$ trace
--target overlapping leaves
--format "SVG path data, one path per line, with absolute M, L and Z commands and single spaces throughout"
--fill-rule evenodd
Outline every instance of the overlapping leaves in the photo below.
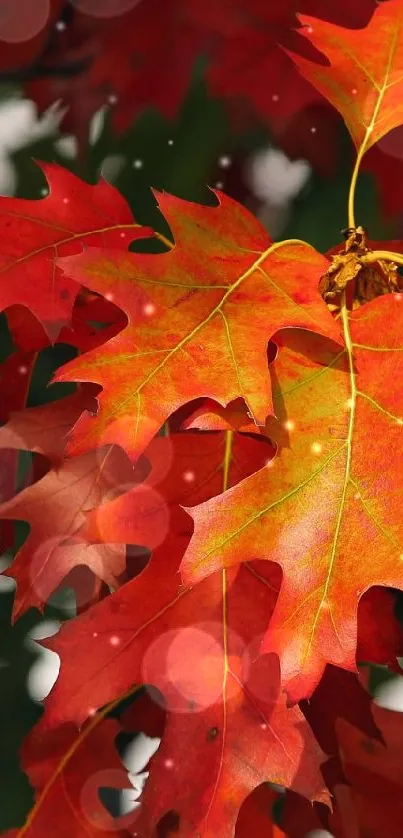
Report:
M 396 668 L 402 641 L 386 586 L 403 589 L 402 463 L 403 404 L 400 390 L 403 319 L 400 294 L 379 296 L 350 313 L 341 283 L 340 317 L 332 317 L 317 288 L 330 262 L 301 241 L 274 243 L 246 210 L 221 194 L 217 207 L 200 207 L 163 194 L 158 198 L 175 242 L 162 255 L 128 253 L 129 239 L 150 234 L 137 226 L 115 190 L 103 183 L 91 188 L 53 167 L 49 174 L 52 195 L 34 205 L 3 198 L 4 224 L 8 224 L 3 271 L 11 280 L 0 284 L 2 307 L 26 306 L 53 339 L 60 330 L 82 354 L 58 372 L 57 381 L 92 382 L 103 390 L 82 389 L 62 402 L 13 414 L 0 432 L 0 446 L 46 456 L 48 472 L 32 469 L 32 482 L 0 507 L 3 518 L 28 520 L 32 528 L 11 569 L 17 581 L 16 614 L 33 604 L 40 608 L 75 566 L 86 565 L 110 590 L 95 586 L 86 609 L 47 644 L 61 656 L 61 671 L 39 724 L 23 752 L 23 763 L 38 793 L 34 808 L 18 835 L 47 838 L 55 833 L 55 799 L 62 799 L 70 815 L 62 821 L 70 837 L 117 830 L 99 806 L 97 781 L 90 818 L 82 795 L 95 770 L 91 742 L 123 784 L 112 738 L 117 729 L 103 718 L 121 699 L 147 683 L 166 712 L 166 722 L 139 810 L 128 831 L 146 838 L 161 834 L 161 824 L 173 815 L 177 834 L 183 838 L 243 835 L 239 807 L 261 824 L 260 803 L 273 804 L 267 781 L 288 787 L 321 805 L 329 800 L 320 771 L 324 750 L 334 760 L 322 769 L 337 804 L 334 815 L 316 806 L 309 824 L 321 823 L 342 834 L 353 805 L 357 828 L 367 827 L 367 802 L 356 776 L 390 790 L 400 783 L 384 718 L 378 720 L 388 742 L 388 755 L 378 746 L 368 698 L 355 677 L 357 655 Z M 402 0 L 385 0 L 362 33 L 304 18 L 307 37 L 329 60 L 329 65 L 298 57 L 299 68 L 342 113 L 359 151 L 348 202 L 350 221 L 354 218 L 354 190 L 362 154 L 400 121 Z M 8 317 L 17 345 L 29 353 L 44 344 L 29 316 L 13 308 Z M 349 722 L 354 724 L 352 742 L 365 734 L 367 751 L 380 757 L 377 768 L 368 767 L 362 753 L 349 753 L 343 738 Z M 126 543 L 143 547 L 137 566 L 128 567 L 121 588 Z M 340 700 L 326 700 L 329 723 L 323 717 L 328 673 L 336 673 Z M 99 307 L 111 317 L 89 332 L 91 314 Z M 387 640 L 372 629 L 380 614 L 390 629 Z M 307 697 L 312 704 L 286 707 L 285 688 L 292 703 Z M 377 830 L 381 799 L 371 800 Z M 35 228 L 41 231 L 38 250 L 33 247 Z M 382 250 L 380 260 L 401 259 Z

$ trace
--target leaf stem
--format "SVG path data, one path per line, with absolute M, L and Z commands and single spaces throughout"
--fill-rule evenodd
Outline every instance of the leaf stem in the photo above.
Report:
M 171 249 L 174 247 L 174 243 L 162 234 L 156 231 L 154 231 L 154 236 L 162 242 L 167 248 Z
M 360 261 L 366 264 L 370 264 L 379 261 L 389 261 L 394 262 L 398 264 L 403 265 L 403 255 L 395 252 L 383 250 L 369 252 L 360 257 Z
M 356 188 L 360 167 L 366 148 L 366 142 L 364 141 L 357 154 L 356 160 L 351 179 L 348 200 L 348 228 L 355 228 L 355 218 L 354 205 Z

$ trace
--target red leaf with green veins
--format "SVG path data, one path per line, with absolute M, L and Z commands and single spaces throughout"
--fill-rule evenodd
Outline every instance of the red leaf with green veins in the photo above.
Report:
M 263 424 L 272 406 L 267 370 L 267 341 L 280 326 L 297 325 L 338 339 L 340 329 L 318 294 L 318 281 L 327 266 L 327 260 L 312 248 L 302 243 L 273 244 L 259 222 L 242 207 L 223 194 L 219 196 L 220 204 L 215 208 L 199 206 L 162 193 L 159 204 L 173 232 L 176 244 L 170 251 L 160 255 L 136 254 L 92 250 L 81 255 L 60 260 L 59 264 L 67 275 L 103 295 L 108 295 L 126 312 L 129 322 L 127 328 L 103 346 L 65 365 L 55 380 L 94 381 L 102 386 L 99 415 L 94 419 L 82 418 L 74 430 L 70 451 L 75 454 L 111 442 L 119 443 L 134 459 L 138 456 L 171 413 L 186 402 L 206 395 L 224 405 L 242 395 L 258 424 Z
M 328 66 L 317 64 L 297 54 L 292 56 L 300 71 L 342 114 L 357 149 L 366 150 L 403 121 L 403 0 L 388 0 L 379 4 L 368 25 L 362 30 L 352 30 L 300 14 L 300 20 L 306 27 L 303 32 L 312 44 L 324 53 L 329 62 Z
M 0 229 L 2 244 L 0 259 L 0 311 L 14 304 L 26 305 L 42 324 L 50 338 L 54 339 L 63 325 L 70 321 L 72 310 L 79 286 L 60 271 L 55 262 L 60 257 L 82 252 L 84 247 L 93 246 L 118 248 L 125 250 L 133 239 L 150 235 L 151 231 L 136 224 L 127 203 L 114 187 L 103 181 L 92 187 L 61 167 L 42 163 L 41 167 L 46 175 L 50 191 L 48 196 L 37 201 L 4 197 L 0 197 Z
M 403 314 L 398 300 L 390 295 L 374 300 L 345 319 L 346 350 L 341 352 L 327 340 L 295 330 L 285 330 L 275 337 L 280 353 L 271 368 L 277 422 L 273 420 L 269 435 L 280 444 L 280 454 L 267 466 L 224 494 L 189 511 L 195 522 L 195 532 L 182 566 L 184 584 L 193 584 L 219 569 L 257 558 L 279 562 L 284 574 L 278 602 L 262 648 L 276 652 L 281 658 L 282 676 L 292 700 L 310 695 L 328 662 L 355 671 L 358 600 L 374 584 L 403 588 L 403 540 L 401 475 L 403 468 L 403 397 L 396 383 L 401 374 Z

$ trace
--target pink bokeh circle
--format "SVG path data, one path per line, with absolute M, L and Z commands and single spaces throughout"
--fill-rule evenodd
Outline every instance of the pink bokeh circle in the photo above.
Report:
M 93 17 L 108 18 L 119 16 L 128 12 L 141 2 L 141 0 L 71 0 L 72 4 L 82 12 Z
M 32 39 L 43 29 L 47 22 L 50 11 L 50 0 L 1 0 L 0 5 L 0 40 L 10 43 L 20 43 Z

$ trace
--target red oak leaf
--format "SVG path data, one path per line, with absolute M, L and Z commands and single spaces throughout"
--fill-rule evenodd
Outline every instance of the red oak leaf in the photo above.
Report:
M 367 736 L 381 740 L 381 735 L 374 721 L 372 712 L 373 704 L 371 695 L 365 688 L 357 675 L 333 666 L 327 666 L 323 676 L 319 684 L 310 699 L 301 702 L 301 708 L 310 725 L 321 748 L 330 758 L 323 770 L 325 778 L 330 788 L 337 782 L 345 782 L 345 777 L 339 756 L 339 745 L 336 727 L 339 719 L 343 719 Z
M 342 760 L 349 787 L 341 785 L 335 787 L 334 792 L 338 806 L 330 822 L 329 828 L 335 832 L 336 838 L 352 838 L 356 835 L 369 835 L 373 838 L 382 838 L 386 835 L 391 838 L 399 838 L 401 831 L 401 821 L 403 814 L 402 792 L 403 778 L 401 756 L 403 729 L 403 718 L 401 713 L 388 710 L 374 705 L 373 710 L 374 719 L 383 736 L 383 743 L 363 735 L 360 731 L 342 719 L 336 724 Z
M 186 402 L 206 395 L 224 405 L 242 394 L 256 422 L 262 425 L 271 409 L 271 397 L 267 373 L 267 341 L 278 327 L 296 325 L 318 331 L 337 339 L 340 329 L 318 294 L 318 281 L 328 262 L 312 248 L 292 241 L 274 245 L 256 219 L 245 209 L 220 192 L 218 207 L 202 207 L 164 194 L 159 196 L 159 204 L 172 229 L 176 243 L 172 250 L 161 255 L 135 254 L 92 250 L 79 256 L 66 258 L 59 262 L 65 273 L 97 292 L 112 295 L 113 301 L 127 313 L 128 327 L 103 346 L 65 365 L 55 380 L 95 381 L 104 388 L 99 397 L 100 409 L 97 418 L 82 417 L 74 430 L 70 451 L 75 454 L 111 442 L 119 443 L 133 459 L 139 455 L 170 414 Z
M 31 351 L 24 352 L 12 352 L 0 366 L 0 385 L 2 392 L 7 398 L 0 402 L 0 422 L 6 422 L 12 412 L 20 409 L 25 406 L 32 372 L 36 359 L 36 353 Z
M 55 642 L 65 665 L 48 702 L 43 724 L 45 729 L 68 719 L 80 724 L 87 716 L 89 707 L 115 699 L 134 684 L 146 683 L 159 689 L 168 712 L 162 745 L 152 762 L 151 773 L 135 828 L 139 835 L 149 836 L 159 821 L 173 811 L 180 817 L 179 834 L 185 836 L 223 834 L 232 835 L 240 805 L 249 792 L 266 779 L 297 787 L 302 782 L 304 795 L 321 797 L 321 786 L 315 774 L 319 757 L 306 729 L 300 728 L 301 716 L 290 717 L 279 692 L 279 669 L 274 655 L 255 660 L 255 652 L 277 597 L 278 582 L 271 565 L 247 565 L 229 575 L 218 574 L 192 590 L 179 590 L 178 564 L 191 535 L 188 516 L 176 504 L 185 496 L 195 503 L 249 472 L 258 456 L 267 455 L 267 442 L 239 434 L 188 432 L 168 438 L 157 438 L 146 453 L 152 467 L 147 479 L 159 496 L 172 499 L 171 531 L 140 575 L 78 619 L 65 626 Z M 136 509 L 136 490 L 128 493 L 118 515 L 113 501 L 89 518 L 88 529 L 99 527 L 107 540 L 115 530 L 121 538 L 136 538 L 139 530 L 137 523 L 155 532 L 141 498 Z M 75 635 L 74 644 L 87 661 L 85 682 L 81 679 L 79 662 L 76 657 L 75 674 L 70 671 L 70 659 L 65 653 Z M 297 772 L 293 756 L 296 747 L 302 764 Z M 298 744 L 292 732 L 294 723 L 301 732 Z M 189 781 L 198 767 L 198 784 Z M 167 768 L 171 768 L 170 783 L 166 783 Z M 189 670 L 189 654 L 195 665 Z M 167 451 L 173 459 L 167 463 Z M 304 740 L 308 749 L 304 758 Z M 152 583 L 153 596 L 148 595 Z
M 273 593 L 263 577 L 245 567 L 237 574 L 229 576 L 223 590 L 223 577 L 218 574 L 195 588 L 178 593 L 178 558 L 167 544 L 165 550 L 157 550 L 145 571 L 118 591 L 64 627 L 56 639 L 45 642 L 63 658 L 61 674 L 47 702 L 47 709 L 41 723 L 45 729 L 68 719 L 81 723 L 87 717 L 89 707 L 101 705 L 119 696 L 134 684 L 150 683 L 162 693 L 168 712 L 162 745 L 154 758 L 136 828 L 140 835 L 150 835 L 158 822 L 168 811 L 175 810 L 181 818 L 180 835 L 193 836 L 198 828 L 203 836 L 232 834 L 241 802 L 255 786 L 268 779 L 298 788 L 310 798 L 321 797 L 321 784 L 317 773 L 319 754 L 298 710 L 288 710 L 279 694 L 279 669 L 275 658 L 269 655 L 254 661 L 253 649 L 266 624 L 273 603 Z M 74 663 L 67 652 L 72 642 L 77 650 Z M 81 659 L 85 665 L 85 679 L 82 678 Z M 198 783 L 191 782 L 197 768 Z M 153 587 L 153 598 L 149 597 L 150 583 Z
M 115 739 L 120 730 L 117 720 L 94 717 L 80 732 L 73 724 L 64 725 L 48 734 L 44 734 L 35 727 L 24 740 L 21 754 L 23 767 L 35 791 L 35 804 L 22 828 L 6 832 L 7 838 L 53 838 L 57 835 L 61 838 L 130 838 L 131 816 L 114 820 L 99 799 L 99 789 L 107 787 L 122 789 L 130 788 L 130 783 L 115 746 Z
M 285 330 L 275 337 L 281 351 L 271 367 L 277 425 L 274 419 L 269 435 L 280 444 L 280 453 L 270 464 L 221 496 L 190 510 L 196 529 L 182 566 L 183 582 L 193 584 L 212 572 L 256 557 L 278 562 L 283 570 L 283 584 L 263 648 L 280 654 L 284 682 L 293 700 L 310 696 L 328 662 L 355 671 L 358 601 L 364 592 L 375 585 L 403 588 L 403 533 L 400 511 L 400 476 L 403 466 L 402 428 L 403 402 L 395 381 L 399 378 L 403 313 L 396 298 L 389 295 L 375 299 L 344 319 L 346 350 L 341 352 L 331 343 L 299 331 Z M 376 429 L 369 447 L 367 443 L 369 428 Z
M 160 698 L 150 686 L 143 692 L 135 697 L 135 701 L 120 715 L 119 720 L 122 727 L 125 731 L 134 732 L 142 732 L 152 738 L 161 738 L 163 734 L 166 714 Z
M 282 813 L 281 823 L 287 838 L 306 838 L 307 834 L 311 838 L 311 830 L 315 838 L 324 838 L 329 836 L 323 830 L 327 822 L 326 817 L 326 811 L 322 813 L 321 809 L 324 808 L 320 804 L 312 806 L 309 801 L 294 792 L 287 790 L 286 793 Z M 332 798 L 332 806 L 335 804 Z M 321 830 L 317 834 L 315 830 Z
M 60 98 L 68 107 L 64 122 L 66 130 L 72 130 L 84 142 L 87 138 L 89 120 L 93 113 L 108 102 L 113 104 L 112 120 L 116 130 L 125 131 L 139 111 L 151 105 L 170 118 L 175 115 L 189 87 L 193 67 L 200 54 L 209 57 L 207 77 L 213 94 L 222 96 L 231 103 L 243 101 L 265 121 L 277 130 L 285 127 L 294 116 L 310 103 L 321 101 L 321 97 L 298 73 L 281 46 L 288 47 L 308 56 L 316 54 L 298 34 L 299 23 L 295 12 L 314 15 L 348 27 L 364 27 L 368 22 L 375 7 L 374 0 L 356 0 L 352 9 L 319 0 L 289 0 L 280 4 L 269 4 L 261 0 L 224 0 L 219 4 L 209 0 L 201 4 L 194 0 L 166 0 L 162 8 L 157 0 L 148 0 L 123 13 L 103 18 L 87 7 L 88 15 L 75 8 L 73 18 L 64 31 L 53 36 L 45 57 L 45 66 L 77 66 L 77 73 L 63 76 L 61 72 L 27 85 L 28 93 L 44 108 Z M 166 82 L 161 85 L 162 74 Z
M 79 286 L 61 272 L 55 263 L 57 257 L 80 253 L 84 246 L 96 245 L 126 249 L 131 240 L 151 235 L 151 231 L 136 224 L 124 199 L 111 185 L 102 180 L 96 186 L 90 186 L 66 170 L 53 164 L 40 164 L 48 180 L 50 191 L 48 197 L 35 201 L 4 197 L 0 197 L 0 227 L 2 242 L 2 249 L 0 257 L 0 311 L 14 304 L 25 305 L 42 324 L 49 337 L 55 338 L 63 325 L 69 322 L 74 302 Z
M 392 129 L 400 125 L 403 117 L 402 91 L 403 87 L 403 49 L 401 36 L 403 24 L 403 0 L 389 0 L 378 5 L 371 20 L 364 30 L 357 31 L 302 15 L 300 19 L 306 28 L 303 33 L 311 44 L 324 53 L 329 62 L 328 66 L 317 64 L 299 55 L 293 55 L 294 60 L 304 77 L 320 91 L 340 112 L 361 155 Z
M 131 483 L 133 472 L 125 455 L 117 448 L 110 448 L 66 461 L 52 469 L 40 480 L 22 491 L 13 498 L 0 505 L 0 518 L 15 520 L 26 520 L 30 525 L 30 532 L 7 574 L 17 581 L 17 590 L 13 611 L 14 620 L 32 606 L 42 610 L 47 600 L 74 567 L 85 564 L 111 587 L 117 587 L 116 577 L 123 572 L 125 564 L 125 548 L 118 545 L 88 545 L 77 535 L 85 518 L 85 512 L 98 505 L 104 497 L 112 494 Z M 52 406 L 48 406 L 48 416 L 52 416 Z

